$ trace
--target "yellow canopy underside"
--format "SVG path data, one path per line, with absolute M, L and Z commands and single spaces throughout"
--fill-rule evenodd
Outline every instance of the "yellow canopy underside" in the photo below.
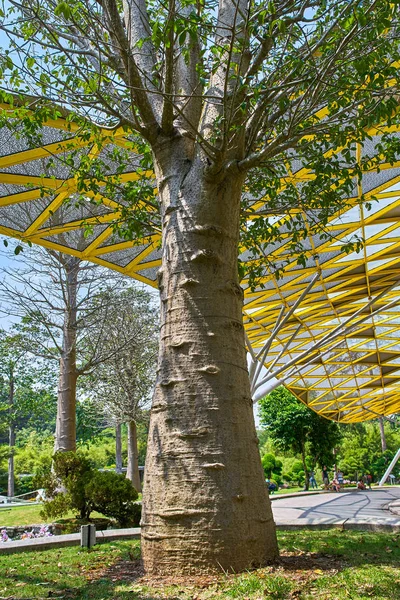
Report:
M 295 374 L 286 381 L 287 387 L 300 399 L 322 415 L 343 422 L 361 421 L 400 411 L 400 162 L 393 165 L 381 164 L 379 172 L 371 171 L 363 179 L 363 189 L 357 188 L 346 212 L 333 216 L 328 226 L 334 237 L 326 242 L 310 235 L 307 265 L 303 269 L 294 260 L 284 268 L 284 276 L 278 281 L 267 271 L 260 287 L 252 292 L 244 282 L 245 294 L 244 318 L 247 334 L 254 349 L 260 348 L 270 336 L 282 307 L 290 309 L 317 271 L 319 279 L 272 343 L 265 365 L 278 369 L 309 348 L 308 362 L 301 361 Z M 98 192 L 95 203 L 89 201 L 78 206 L 73 201 L 78 186 L 71 167 L 65 164 L 74 144 L 92 156 L 106 156 L 104 147 L 100 152 L 92 141 L 83 142 L 61 118 L 43 126 L 41 147 L 31 147 L 23 135 L 19 139 L 7 128 L 0 129 L 0 233 L 79 257 L 117 271 L 156 288 L 156 273 L 161 263 L 160 234 L 155 230 L 144 239 L 124 242 L 114 232 L 113 223 L 118 220 L 123 200 L 110 200 Z M 313 357 L 311 353 L 315 343 L 385 289 L 387 293 L 371 307 L 359 312 L 357 319 L 379 309 L 384 309 L 331 344 L 331 351 L 327 352 L 328 345 Z M 361 253 L 342 254 L 341 245 L 355 233 L 367 240 Z M 132 165 L 120 178 L 121 183 L 139 178 L 137 157 L 132 154 Z M 368 212 L 356 202 L 360 192 L 379 199 Z M 108 149 L 126 147 L 127 139 L 123 132 L 114 135 Z M 310 179 L 313 175 L 300 167 L 292 175 L 298 181 Z M 285 254 L 286 244 L 281 242 L 270 254 L 277 260 Z M 279 354 L 301 323 L 301 328 L 278 360 Z M 47 164 L 52 156 L 54 165 Z M 248 255 L 243 248 L 243 260 Z M 373 141 L 378 132 L 372 131 Z M 152 177 L 151 172 L 140 176 Z M 285 376 L 284 367 L 280 376 Z

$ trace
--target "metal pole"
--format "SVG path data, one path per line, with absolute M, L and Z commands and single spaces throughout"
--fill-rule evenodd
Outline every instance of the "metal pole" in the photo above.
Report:
M 85 547 L 89 549 L 93 547 L 96 543 L 96 530 L 95 525 L 91 524 L 81 526 L 81 547 Z
M 397 452 L 389 466 L 379 483 L 380 486 L 383 486 L 386 480 L 389 476 L 400 457 L 400 447 Z

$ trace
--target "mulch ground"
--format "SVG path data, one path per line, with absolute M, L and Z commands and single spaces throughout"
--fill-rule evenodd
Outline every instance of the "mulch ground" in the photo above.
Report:
M 110 567 L 96 574 L 95 578 L 105 578 L 115 582 L 128 582 L 136 586 L 152 588 L 161 592 L 164 587 L 176 586 L 188 590 L 202 590 L 220 584 L 225 587 L 230 580 L 237 576 L 233 574 L 225 574 L 190 576 L 171 576 L 167 577 L 155 576 L 145 576 L 140 560 L 123 560 Z M 324 553 L 294 552 L 288 552 L 282 551 L 279 558 L 275 563 L 257 570 L 257 574 L 260 578 L 264 578 L 273 573 L 286 577 L 293 582 L 303 586 L 323 575 L 334 575 L 347 566 L 341 555 L 332 555 Z M 296 598 L 296 589 L 291 595 Z

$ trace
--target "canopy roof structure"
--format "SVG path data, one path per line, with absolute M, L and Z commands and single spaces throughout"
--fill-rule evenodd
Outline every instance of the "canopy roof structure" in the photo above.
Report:
M 244 281 L 245 295 L 244 317 L 249 349 L 257 353 L 264 366 L 263 379 L 282 381 L 301 400 L 328 418 L 345 422 L 361 421 L 398 412 L 400 408 L 400 162 L 393 164 L 382 164 L 365 175 L 361 185 L 356 185 L 347 211 L 332 216 L 328 227 L 333 237 L 326 240 L 310 235 L 308 241 L 308 258 L 305 267 L 299 266 L 294 258 L 283 269 L 283 276 L 279 281 L 266 269 L 259 287 L 252 291 Z M 88 192 L 86 202 L 76 201 L 78 184 L 75 173 L 76 149 L 91 157 L 99 156 L 108 166 L 111 180 L 115 175 L 116 165 L 112 154 L 119 148 L 132 148 L 132 142 L 122 130 L 110 134 L 108 145 L 99 150 L 94 140 L 76 135 L 79 126 L 60 118 L 46 122 L 41 131 L 40 144 L 18 133 L 18 126 L 0 128 L 0 233 L 91 261 L 155 287 L 157 270 L 161 263 L 160 231 L 156 224 L 140 239 L 125 242 L 115 231 L 114 223 L 121 219 L 121 210 L 127 205 L 123 195 L 107 198 L 105 181 L 99 183 L 97 192 Z M 143 178 L 153 182 L 153 173 L 139 169 L 139 157 L 131 151 L 132 161 L 118 177 L 118 184 Z M 355 234 L 367 240 L 361 252 L 346 255 L 341 250 L 342 243 Z M 284 240 L 269 249 L 274 262 L 288 257 L 287 245 Z M 300 182 L 312 178 L 312 174 L 294 163 L 292 167 L 293 177 Z M 375 198 L 369 211 L 358 202 L 361 193 Z M 379 131 L 371 131 L 373 146 L 379 138 Z M 243 248 L 242 260 L 249 260 L 251 255 Z

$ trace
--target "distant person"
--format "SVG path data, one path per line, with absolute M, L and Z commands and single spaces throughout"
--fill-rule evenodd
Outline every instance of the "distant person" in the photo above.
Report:
M 335 477 L 332 481 L 332 490 L 336 492 L 340 492 L 340 485 L 337 478 Z
M 340 469 L 338 469 L 337 474 L 337 479 L 340 486 L 343 486 L 344 482 L 344 479 L 343 474 Z
M 328 489 L 329 487 L 329 477 L 328 470 L 326 466 L 324 466 L 322 472 L 322 477 L 325 489 Z
M 368 473 L 367 476 L 367 484 L 369 489 L 371 490 L 371 484 L 373 480 L 371 473 Z
M 277 490 L 277 486 L 274 482 L 270 482 L 269 487 L 269 491 L 272 495 Z
M 310 471 L 309 476 L 309 482 L 311 486 L 312 489 L 317 489 L 318 487 L 315 477 L 314 471 Z
M 357 488 L 358 490 L 362 490 L 362 491 L 366 490 L 366 487 L 364 482 L 362 478 L 360 478 L 359 482 L 358 480 Z

